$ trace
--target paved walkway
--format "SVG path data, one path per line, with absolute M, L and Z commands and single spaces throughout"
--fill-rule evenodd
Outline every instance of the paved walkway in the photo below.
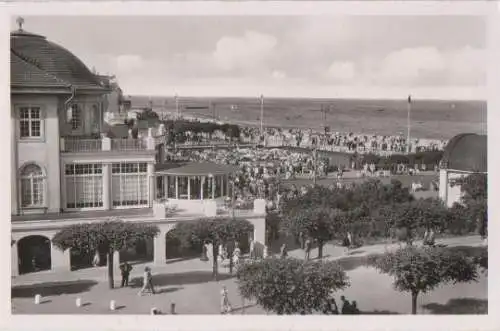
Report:
M 184 314 L 218 314 L 220 307 L 220 292 L 222 284 L 227 286 L 230 300 L 236 309 L 235 314 L 265 314 L 260 307 L 243 302 L 239 296 L 235 279 L 230 277 L 225 269 L 220 267 L 221 273 L 218 283 L 212 280 L 210 263 L 195 259 L 191 259 L 153 267 L 154 279 L 160 294 L 137 297 L 144 264 L 135 265 L 131 275 L 131 287 L 108 290 L 106 267 L 86 269 L 72 272 L 43 272 L 19 276 L 12 279 L 13 290 L 12 313 L 47 314 L 110 314 L 147 314 L 152 307 L 156 307 L 165 312 L 169 311 L 171 303 L 175 303 L 177 312 Z M 344 292 L 348 297 L 358 301 L 358 306 L 363 310 L 389 310 L 403 314 L 409 311 L 410 299 L 406 294 L 394 291 L 391 286 L 392 278 L 378 274 L 375 270 L 361 267 L 347 272 L 352 285 Z M 487 297 L 487 278 L 483 277 L 478 283 L 447 286 L 422 298 L 421 304 L 428 303 L 439 305 L 433 307 L 446 307 L 448 300 L 465 297 L 483 303 Z M 451 246 L 479 246 L 483 242 L 478 236 L 442 239 L 438 242 Z M 395 249 L 398 245 L 373 245 L 352 250 L 350 255 L 361 256 L 377 253 L 382 253 L 387 249 Z M 330 260 L 346 257 L 344 248 L 328 244 L 324 250 L 325 257 Z M 41 294 L 47 302 L 37 305 L 33 303 L 34 294 Z M 78 309 L 74 301 L 80 296 L 87 305 Z M 110 300 L 115 300 L 119 309 L 113 312 L 108 309 Z M 291 256 L 302 258 L 304 253 L 300 250 L 290 252 Z M 116 275 L 114 284 L 119 285 L 120 275 Z M 315 257 L 318 252 L 312 252 L 311 256 Z

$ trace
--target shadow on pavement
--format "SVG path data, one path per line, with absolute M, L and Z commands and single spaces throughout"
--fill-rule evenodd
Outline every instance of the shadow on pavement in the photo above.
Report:
M 371 311 L 362 311 L 358 314 L 371 315 L 393 315 L 398 314 L 400 313 L 384 310 L 375 310 Z
M 12 287 L 11 292 L 12 298 L 24 298 L 33 297 L 38 294 L 43 297 L 59 295 L 66 294 L 75 294 L 84 292 L 88 292 L 94 285 L 98 284 L 98 282 L 90 280 L 77 280 L 79 281 L 55 282 L 50 282 L 28 285 L 24 285 Z
M 158 294 L 167 293 L 169 293 L 174 292 L 180 290 L 184 288 L 182 287 L 168 287 L 166 288 L 162 288 L 155 292 Z
M 257 306 L 257 304 L 255 303 L 249 303 L 243 306 L 235 307 L 234 307 L 231 312 L 233 313 L 236 312 L 243 311 L 244 309 L 251 308 L 255 306 Z
M 185 257 L 176 258 L 168 259 L 166 262 L 166 264 L 171 264 L 184 261 L 192 260 L 196 259 L 200 259 L 200 256 L 187 256 Z M 202 255 L 200 254 L 199 254 L 197 255 Z
M 428 310 L 432 314 L 488 314 L 488 300 L 483 299 L 467 298 L 454 298 L 456 299 L 451 299 L 445 304 L 432 303 L 426 304 L 421 307 Z
M 214 279 L 211 271 L 192 271 L 194 272 L 189 272 L 166 274 L 159 274 L 153 275 L 153 283 L 155 286 L 178 285 L 205 283 L 209 282 L 214 281 Z M 142 277 L 133 277 L 129 282 L 129 286 L 134 288 L 141 287 L 143 281 Z M 217 281 L 221 281 L 234 277 L 227 274 L 219 274 Z

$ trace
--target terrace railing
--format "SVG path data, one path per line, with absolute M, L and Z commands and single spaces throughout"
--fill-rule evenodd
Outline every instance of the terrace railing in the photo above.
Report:
M 133 139 L 125 138 L 123 139 L 111 139 L 111 149 L 113 150 L 124 151 L 136 151 L 147 150 L 147 145 L 145 140 L 139 139 Z
M 96 152 L 102 150 L 102 139 L 82 139 L 75 137 L 64 138 L 64 148 L 63 152 Z
M 154 137 L 148 137 L 140 139 L 127 138 L 123 139 L 113 139 L 106 137 L 99 139 L 94 139 L 79 137 L 62 137 L 60 140 L 60 151 L 68 153 L 84 153 L 95 152 L 118 151 L 138 151 L 155 150 L 156 143 Z

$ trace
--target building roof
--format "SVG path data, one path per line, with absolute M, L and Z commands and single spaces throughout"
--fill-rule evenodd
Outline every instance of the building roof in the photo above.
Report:
M 40 88 L 53 87 L 66 88 L 69 92 L 71 87 L 78 89 L 102 91 L 107 91 L 98 76 L 92 73 L 80 59 L 66 49 L 52 42 L 48 41 L 45 37 L 24 31 L 21 29 L 11 33 L 11 85 L 17 87 L 36 87 Z M 30 77 L 35 79 L 30 81 Z M 56 81 L 59 85 L 54 85 Z
M 186 164 L 172 163 L 156 164 L 156 173 L 164 175 L 174 175 L 199 176 L 212 174 L 213 175 L 223 175 L 235 173 L 237 169 L 235 166 L 215 164 L 217 163 L 201 162 L 203 163 L 188 163 Z
M 53 87 L 66 88 L 70 86 L 68 84 L 58 79 L 54 76 L 38 68 L 34 65 L 27 62 L 22 59 L 13 52 L 11 50 L 10 64 L 11 62 L 11 85 L 15 86 L 38 87 Z
M 487 135 L 480 135 L 469 133 L 465 134 L 461 134 L 454 137 L 450 140 L 445 148 L 442 161 L 447 169 L 469 172 L 487 172 Z
M 129 136 L 129 128 L 127 125 L 123 124 L 110 125 L 106 123 L 104 123 L 103 127 L 103 131 L 107 133 L 109 138 L 128 138 Z

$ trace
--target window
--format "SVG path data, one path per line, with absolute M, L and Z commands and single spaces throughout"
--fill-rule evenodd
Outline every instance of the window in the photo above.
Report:
M 98 208 L 103 206 L 103 183 L 102 164 L 67 164 L 65 167 L 66 195 L 66 207 L 70 209 L 83 208 Z
M 131 206 L 136 207 L 148 205 L 149 197 L 149 185 L 147 171 L 147 163 L 112 163 L 112 199 L 114 207 L 126 207 Z
M 34 164 L 31 164 L 24 167 L 21 173 L 21 203 L 22 207 L 44 207 L 44 194 L 45 178 L 43 174 L 42 169 L 38 166 Z
M 70 123 L 71 127 L 72 130 L 76 130 L 80 128 L 81 126 L 81 109 L 77 104 L 73 104 L 70 109 L 69 114 L 68 122 Z
M 42 136 L 41 111 L 39 107 L 20 107 L 20 138 L 38 138 Z

